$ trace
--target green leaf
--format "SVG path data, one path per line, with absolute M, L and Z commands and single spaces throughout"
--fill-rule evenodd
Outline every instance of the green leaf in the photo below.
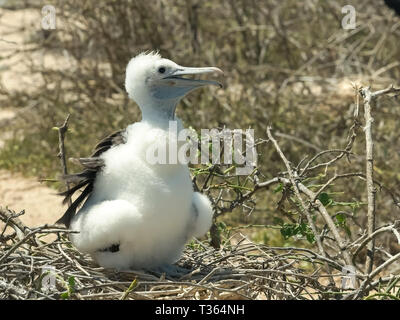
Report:
M 351 236 L 351 232 L 350 228 L 346 225 L 343 226 L 343 227 L 346 233 L 349 237 Z
M 227 229 L 227 225 L 223 222 L 221 221 L 216 225 L 218 225 L 218 229 L 220 232 L 225 230 Z
M 273 217 L 273 224 L 280 225 L 282 226 L 284 223 L 283 219 L 279 217 Z
M 64 299 L 68 299 L 69 297 L 69 293 L 67 290 L 65 293 L 64 291 L 61 295 L 60 293 L 60 298 Z
M 315 242 L 315 237 L 311 229 L 308 224 L 307 224 L 303 222 L 299 224 L 286 224 L 288 223 L 283 224 L 281 229 L 280 230 L 281 233 L 285 240 L 289 239 L 291 237 L 296 235 L 300 235 L 306 238 L 308 242 L 313 243 Z
M 274 193 L 278 193 L 282 191 L 283 189 L 283 185 L 281 182 L 278 187 L 276 187 L 273 191 Z
M 131 283 L 127 290 L 125 291 L 123 295 L 120 299 L 120 300 L 124 300 L 128 297 L 129 293 L 135 289 L 137 285 L 138 282 L 136 277 Z
M 323 205 L 325 206 L 329 205 L 332 201 L 332 200 L 328 194 L 324 192 L 322 193 L 318 196 L 318 198 Z
M 290 224 L 285 223 L 280 230 L 281 233 L 285 240 L 289 239 L 292 236 L 296 234 L 296 225 Z
M 346 216 L 344 214 L 340 213 L 336 215 L 336 220 L 337 220 L 339 224 L 344 224 L 346 221 Z
M 309 243 L 313 244 L 315 241 L 315 237 L 313 233 L 312 232 L 308 232 L 306 235 L 306 239 L 307 239 Z
M 75 278 L 72 276 L 71 275 L 68 279 L 68 283 L 70 291 L 73 292 L 75 289 Z
M 302 222 L 303 223 L 299 224 L 299 227 L 298 227 L 301 234 L 305 234 L 307 230 L 308 225 L 306 223 Z

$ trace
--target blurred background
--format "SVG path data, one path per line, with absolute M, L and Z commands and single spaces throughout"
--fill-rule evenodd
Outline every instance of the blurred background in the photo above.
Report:
M 125 68 L 130 58 L 145 50 L 159 50 L 162 55 L 182 65 L 195 66 L 217 66 L 224 71 L 224 89 L 206 88 L 189 94 L 178 106 L 177 113 L 186 125 L 196 129 L 220 127 L 254 129 L 257 138 L 266 138 L 266 128 L 271 125 L 285 155 L 295 165 L 306 156 L 311 156 L 325 149 L 345 149 L 356 104 L 356 85 L 371 85 L 374 90 L 400 84 L 400 17 L 381 0 L 345 1 L 309 0 L 245 0 L 229 1 L 187 0 L 121 1 L 117 0 L 81 1 L 76 0 L 44 1 L 2 0 L 0 8 L 0 205 L 27 212 L 21 219 L 30 225 L 52 223 L 59 218 L 64 209 L 56 192 L 65 187 L 57 182 L 39 183 L 40 179 L 56 179 L 61 171 L 58 154 L 58 133 L 52 128 L 62 124 L 67 114 L 71 114 L 69 131 L 65 140 L 67 158 L 88 156 L 96 142 L 110 133 L 140 119 L 138 106 L 127 98 L 124 88 Z M 400 102 L 398 97 L 382 97 L 374 110 L 375 177 L 395 193 L 400 189 Z M 220 228 L 253 225 L 279 225 L 276 229 L 249 227 L 247 233 L 255 240 L 271 245 L 308 244 L 302 237 L 295 238 L 285 237 L 280 230 L 282 216 L 276 206 L 280 198 L 279 190 L 270 190 L 256 195 L 251 211 L 242 206 L 217 218 Z M 355 232 L 365 223 L 366 201 L 365 183 L 359 180 L 336 183 L 329 190 L 329 196 L 337 205 L 330 208 L 332 214 L 342 211 L 349 212 L 354 221 L 349 228 Z M 286 169 L 271 144 L 262 144 L 257 151 L 261 180 L 273 178 Z M 353 146 L 354 158 L 337 164 L 332 172 L 364 172 L 365 141 L 361 129 Z M 399 217 L 399 212 L 388 193 L 378 192 L 377 206 L 378 226 Z M 56 29 L 44 31 L 42 7 L 49 4 L 55 7 Z M 353 5 L 356 11 L 356 28 L 347 30 L 342 27 L 344 5 Z M 72 163 L 68 163 L 70 171 L 79 170 Z M 324 178 L 324 172 L 314 182 Z

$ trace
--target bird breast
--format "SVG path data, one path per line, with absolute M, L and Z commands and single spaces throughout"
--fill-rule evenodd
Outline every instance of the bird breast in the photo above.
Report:
M 115 147 L 106 152 L 103 156 L 105 162 L 105 166 L 102 171 L 96 179 L 95 192 L 102 200 L 123 199 L 127 200 L 134 204 L 138 210 L 144 211 L 148 213 L 162 211 L 170 215 L 177 215 L 189 213 L 192 199 L 193 190 L 188 166 L 183 164 L 155 164 L 149 163 L 147 152 L 155 143 L 159 144 L 164 140 L 168 151 L 168 144 L 171 143 L 171 135 L 168 131 L 160 129 L 148 130 L 148 126 L 138 126 L 133 130 L 127 131 L 127 143 Z

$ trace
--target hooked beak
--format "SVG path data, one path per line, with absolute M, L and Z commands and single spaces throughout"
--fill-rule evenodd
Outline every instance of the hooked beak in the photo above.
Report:
M 169 85 L 175 87 L 197 88 L 199 87 L 208 85 L 212 85 L 219 86 L 221 89 L 223 86 L 220 82 L 212 80 L 208 80 L 192 79 L 181 77 L 187 75 L 192 75 L 210 73 L 216 73 L 223 74 L 223 71 L 221 69 L 214 67 L 204 67 L 200 68 L 192 67 L 183 67 L 179 66 L 175 71 L 171 73 L 167 76 L 162 79 L 166 80 Z

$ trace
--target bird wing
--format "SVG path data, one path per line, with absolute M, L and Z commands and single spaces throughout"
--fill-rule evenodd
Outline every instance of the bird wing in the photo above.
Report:
M 387 6 L 392 9 L 399 15 L 400 15 L 400 0 L 386 0 L 384 1 Z
M 68 203 L 72 197 L 79 189 L 84 188 L 82 192 L 72 203 L 65 212 L 63 216 L 55 224 L 63 224 L 68 228 L 72 219 L 80 205 L 84 203 L 90 196 L 93 190 L 95 180 L 98 172 L 101 171 L 105 164 L 100 155 L 110 149 L 111 147 L 125 143 L 126 141 L 125 135 L 123 134 L 125 130 L 121 130 L 111 134 L 102 140 L 95 146 L 93 154 L 90 157 L 77 159 L 80 164 L 84 167 L 84 170 L 78 173 L 65 175 L 61 178 L 69 185 L 73 185 L 72 187 L 65 191 L 58 194 L 64 197 L 63 204 Z

